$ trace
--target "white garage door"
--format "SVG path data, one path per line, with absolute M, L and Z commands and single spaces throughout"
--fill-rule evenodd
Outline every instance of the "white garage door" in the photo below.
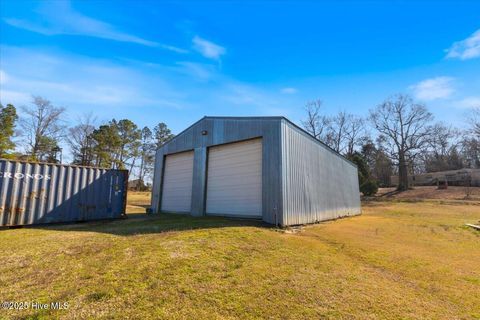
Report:
M 193 152 L 183 152 L 177 154 L 167 155 L 165 161 L 165 165 L 162 196 L 161 207 L 161 211 L 174 212 L 190 212 L 191 207 L 193 172 Z
M 208 161 L 207 195 L 206 208 L 206 214 L 223 215 L 257 217 L 262 217 L 262 140 L 260 139 L 246 141 L 219 146 L 209 148 Z

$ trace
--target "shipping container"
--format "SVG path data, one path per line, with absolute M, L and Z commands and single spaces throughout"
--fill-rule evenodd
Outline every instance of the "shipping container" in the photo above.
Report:
M 83 221 L 118 218 L 125 214 L 128 177 L 128 171 L 68 165 L 25 162 L 0 159 L 0 226 L 15 226 L 39 224 Z

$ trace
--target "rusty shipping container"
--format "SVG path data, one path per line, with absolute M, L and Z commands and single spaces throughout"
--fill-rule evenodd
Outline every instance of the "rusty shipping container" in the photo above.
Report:
M 125 214 L 128 176 L 128 170 L 116 170 L 55 164 L 33 163 L 0 159 L 0 226 L 14 226 L 38 224 L 82 221 L 117 218 Z

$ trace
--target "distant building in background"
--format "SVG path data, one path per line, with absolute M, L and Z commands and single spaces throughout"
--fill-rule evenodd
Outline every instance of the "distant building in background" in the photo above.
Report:
M 137 191 L 147 191 L 151 190 L 151 184 L 147 183 L 146 183 L 140 179 L 136 179 L 134 180 L 130 180 L 128 183 L 128 190 Z
M 453 170 L 434 172 L 427 173 L 414 175 L 409 175 L 409 184 L 413 185 L 422 186 L 426 186 L 437 185 L 438 181 L 445 181 L 451 186 L 463 186 L 467 183 L 471 186 L 475 186 L 480 187 L 480 169 L 461 169 L 457 170 Z M 392 185 L 397 186 L 398 184 L 398 176 L 392 176 L 391 181 Z

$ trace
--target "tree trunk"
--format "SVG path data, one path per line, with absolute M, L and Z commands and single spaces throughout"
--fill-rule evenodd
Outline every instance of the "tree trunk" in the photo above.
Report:
M 141 182 L 143 185 L 144 178 L 144 174 L 145 156 L 145 152 L 142 151 L 141 157 L 141 161 L 138 178 L 139 181 L 137 185 L 137 191 L 141 191 L 140 190 L 141 185 L 140 187 Z
M 399 158 L 399 181 L 398 185 L 397 190 L 401 191 L 405 191 L 409 188 L 408 173 L 407 164 L 404 153 L 400 153 Z
M 133 174 L 133 170 L 135 166 L 136 161 L 136 157 L 133 158 L 128 174 L 130 178 L 130 174 Z
M 138 178 L 143 181 L 143 177 L 145 158 L 145 154 L 143 151 L 141 155 L 141 160 L 139 172 Z
M 37 134 L 35 137 L 35 139 L 34 144 L 32 148 L 31 155 L 34 161 L 38 161 L 40 159 L 36 158 L 38 157 L 39 145 L 39 139 Z

